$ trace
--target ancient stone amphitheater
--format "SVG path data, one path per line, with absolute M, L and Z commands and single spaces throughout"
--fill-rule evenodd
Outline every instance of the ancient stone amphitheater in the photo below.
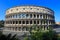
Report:
M 26 5 L 24 6 L 18 6 L 10 8 L 6 10 L 6 14 L 5 19 L 6 17 L 5 22 L 5 26 L 3 32 L 6 34 L 10 33 L 14 34 L 23 35 L 24 33 L 29 31 L 30 29 L 28 29 L 32 26 L 35 25 L 37 25 L 37 28 L 42 28 L 42 30 L 48 30 L 50 28 L 48 27 L 53 27 L 55 25 L 54 12 L 54 11 L 46 7 L 40 6 L 35 6 L 29 5 L 31 6 L 27 5 L 29 6 Z M 33 27 L 31 29 L 32 31 Z

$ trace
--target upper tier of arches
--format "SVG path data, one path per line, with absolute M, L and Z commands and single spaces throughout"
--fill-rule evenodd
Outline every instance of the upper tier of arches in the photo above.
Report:
M 13 7 L 7 10 L 6 11 L 6 15 L 15 13 L 26 12 L 33 12 L 42 13 L 46 13 L 54 15 L 52 14 L 54 14 L 53 10 L 50 9 L 46 7 L 38 6 L 16 6 L 18 7 Z

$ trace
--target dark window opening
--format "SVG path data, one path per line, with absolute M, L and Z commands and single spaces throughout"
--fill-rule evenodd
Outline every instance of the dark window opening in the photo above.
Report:
M 32 18 L 32 14 L 30 14 L 30 18 Z
M 37 15 L 37 18 L 39 18 L 39 15 Z
M 23 21 L 23 24 L 25 24 L 25 21 Z
M 32 20 L 31 19 L 30 24 L 32 24 Z
M 36 24 L 36 21 L 34 21 L 34 24 Z
M 39 21 L 37 21 L 37 24 L 39 24 Z
M 30 22 L 26 21 L 26 25 L 27 24 Z
M 34 19 L 36 17 L 35 13 L 34 15 Z
M 49 30 L 49 27 L 47 27 L 47 30 Z
M 26 17 L 28 17 L 28 14 L 26 14 Z
M 21 21 L 19 21 L 19 24 L 21 24 Z
M 42 19 L 42 15 L 40 15 L 41 20 Z

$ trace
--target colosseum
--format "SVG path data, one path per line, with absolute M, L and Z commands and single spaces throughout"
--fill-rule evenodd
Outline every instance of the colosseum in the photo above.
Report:
M 30 5 L 32 6 L 27 5 L 29 6 L 26 5 L 24 6 L 18 6 L 10 8 L 7 10 L 6 9 L 6 14 L 5 19 L 6 17 L 5 22 L 5 24 L 4 31 L 11 32 L 18 32 L 16 33 L 21 32 L 28 32 L 30 27 L 34 25 L 37 25 L 37 28 L 42 28 L 42 30 L 48 30 L 50 28 L 48 27 L 53 27 L 55 24 L 54 11 L 49 8 L 41 6 L 34 6 Z M 33 29 L 32 27 L 31 30 Z

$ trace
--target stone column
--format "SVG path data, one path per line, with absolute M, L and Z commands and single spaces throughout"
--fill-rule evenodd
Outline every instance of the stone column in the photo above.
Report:
M 36 25 L 37 23 L 38 19 L 37 21 L 36 19 Z
M 47 14 L 47 18 L 48 20 L 48 16 Z
M 29 17 L 30 19 L 30 15 L 29 13 Z
M 47 20 L 47 16 L 46 14 L 46 18 Z
M 32 24 L 34 24 L 34 20 L 32 20 Z
M 21 27 L 19 27 L 19 31 L 21 31 Z
M 39 20 L 40 18 L 40 13 L 39 15 Z
M 22 26 L 23 24 L 21 19 L 21 21 Z
M 11 28 L 10 26 L 10 30 L 13 30 Z
M 29 19 L 29 23 L 30 25 L 30 21 Z
M 47 23 L 49 26 L 49 19 Z
M 37 15 L 36 13 L 36 17 L 37 19 Z
M 12 24 L 13 26 L 13 22 L 12 20 Z
M 23 31 L 23 26 L 21 26 L 21 31 Z
M 50 24 L 51 26 L 51 22 L 50 20 Z
M 43 18 L 44 14 L 43 16 L 42 14 L 42 20 Z
M 19 25 L 19 21 L 18 19 L 18 23 Z
M 46 20 L 46 16 L 45 14 L 45 18 Z
M 32 13 L 32 18 L 34 18 L 34 15 Z
M 41 24 L 40 19 L 39 21 L 40 26 Z

